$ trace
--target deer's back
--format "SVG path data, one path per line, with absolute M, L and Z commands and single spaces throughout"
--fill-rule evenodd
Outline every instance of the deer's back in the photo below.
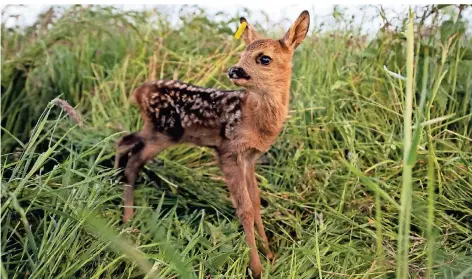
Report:
M 233 130 L 242 120 L 242 107 L 247 95 L 245 90 L 221 90 L 196 86 L 176 80 L 159 80 L 145 83 L 135 90 L 132 97 L 139 107 L 144 120 L 151 123 L 155 131 L 166 134 L 175 141 L 179 141 L 184 135 L 186 131 L 194 131 L 199 129 L 206 130 L 211 130 L 218 129 L 221 137 L 226 138 L 230 138 Z

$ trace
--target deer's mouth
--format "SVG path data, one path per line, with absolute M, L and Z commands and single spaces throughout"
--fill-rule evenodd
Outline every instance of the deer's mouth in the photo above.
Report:
M 233 75 L 235 74 L 229 76 L 231 80 L 249 80 L 250 78 L 250 76 L 246 74 L 242 75 Z
M 231 77 L 229 78 L 233 81 L 237 81 L 248 80 L 250 79 L 250 76 L 247 76 L 243 77 Z

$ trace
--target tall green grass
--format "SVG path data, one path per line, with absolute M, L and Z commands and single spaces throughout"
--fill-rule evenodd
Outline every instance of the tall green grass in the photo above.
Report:
M 240 14 L 219 23 L 198 7 L 186 7 L 181 12 L 183 25 L 171 26 L 168 14 L 158 9 L 150 12 L 125 12 L 106 7 L 89 8 L 77 6 L 57 14 L 57 8 L 44 15 L 38 24 L 25 30 L 2 28 L 2 100 L 1 275 L 6 278 L 243 278 L 247 273 L 248 249 L 212 152 L 205 148 L 176 147 L 165 151 L 145 167 L 136 190 L 136 215 L 128 226 L 121 224 L 122 185 L 116 182 L 113 168 L 114 144 L 123 133 L 139 130 L 142 123 L 135 108 L 129 104 L 129 93 L 143 81 L 161 78 L 174 78 L 204 86 L 234 88 L 226 76 L 226 69 L 238 60 L 243 45 L 233 37 Z M 277 142 L 261 160 L 257 168 L 263 202 L 263 219 L 277 259 L 272 263 L 263 260 L 265 278 L 459 278 L 472 277 L 472 146 L 472 48 L 464 17 L 458 7 L 438 7 L 429 20 L 413 20 L 419 12 L 405 14 L 404 25 L 394 32 L 381 31 L 364 43 L 357 27 L 345 23 L 336 33 L 326 33 L 316 26 L 294 55 L 290 116 Z M 54 101 L 55 97 L 67 100 L 81 115 L 83 122 L 80 126 Z M 418 36 L 418 31 L 435 26 L 429 35 Z M 340 22 L 352 20 L 335 15 Z

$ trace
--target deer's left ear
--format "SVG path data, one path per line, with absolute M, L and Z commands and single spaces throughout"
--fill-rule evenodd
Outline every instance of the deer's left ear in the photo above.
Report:
M 281 41 L 285 44 L 284 45 L 290 48 L 296 49 L 305 38 L 307 33 L 309 29 L 310 21 L 310 17 L 309 13 L 305 9 L 300 15 L 287 32 Z
M 245 18 L 243 17 L 240 18 L 240 23 L 241 23 L 245 22 L 247 25 L 244 31 L 243 32 L 242 37 L 245 42 L 247 45 L 256 40 L 261 38 L 259 34 L 255 31 L 253 26 L 249 24 Z

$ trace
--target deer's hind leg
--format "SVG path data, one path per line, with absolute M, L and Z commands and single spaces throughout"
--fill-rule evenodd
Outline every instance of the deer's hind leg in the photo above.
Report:
M 129 221 L 134 213 L 133 207 L 134 201 L 134 192 L 135 182 L 139 173 L 145 164 L 159 153 L 171 145 L 171 142 L 165 137 L 161 137 L 157 136 L 153 137 L 147 137 L 138 132 L 130 134 L 121 138 L 118 143 L 117 153 L 115 159 L 115 168 L 124 168 L 124 177 L 125 183 L 123 199 L 124 199 L 124 209 L 123 222 L 125 223 Z

